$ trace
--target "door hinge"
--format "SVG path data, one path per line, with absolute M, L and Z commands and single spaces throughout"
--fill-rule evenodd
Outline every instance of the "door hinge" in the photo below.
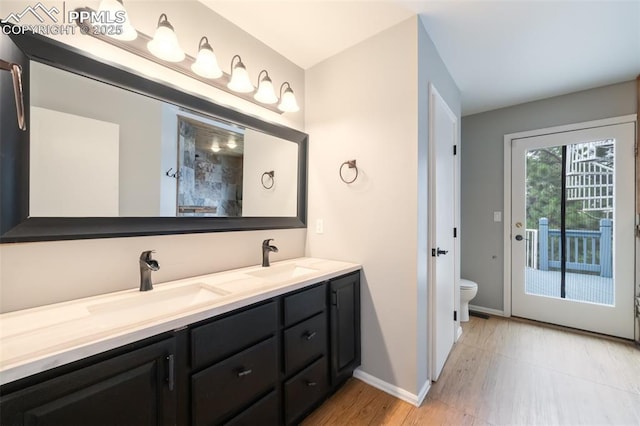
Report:
M 457 155 L 457 145 L 453 145 L 453 155 Z
M 454 321 L 457 321 L 457 311 L 454 311 L 454 313 L 453 317 Z
M 453 237 L 456 238 L 457 238 L 457 229 L 458 228 L 454 227 L 453 232 Z
M 437 256 L 436 253 L 436 249 L 432 249 L 431 253 L 432 257 L 436 257 Z

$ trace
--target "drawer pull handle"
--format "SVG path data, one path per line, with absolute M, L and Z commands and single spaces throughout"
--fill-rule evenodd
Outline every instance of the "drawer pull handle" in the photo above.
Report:
M 317 382 L 310 381 L 306 381 L 306 385 L 309 387 L 313 387 L 317 385 Z
M 305 339 L 308 341 L 312 339 L 316 336 L 317 332 L 313 331 L 315 332 L 306 332 L 304 335 Z
M 248 375 L 252 373 L 252 369 L 247 369 L 240 371 L 237 373 L 237 377 L 243 377 Z

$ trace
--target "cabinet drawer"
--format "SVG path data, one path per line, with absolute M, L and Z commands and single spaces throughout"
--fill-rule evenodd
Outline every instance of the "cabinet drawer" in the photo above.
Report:
M 198 425 L 219 423 L 232 414 L 246 406 L 260 395 L 275 387 L 278 369 L 276 339 L 273 337 L 192 376 L 192 417 L 193 423 Z
M 324 284 L 319 286 L 306 290 L 284 298 L 284 325 L 288 326 L 310 317 L 324 310 L 326 306 L 326 285 Z
M 276 391 L 273 391 L 261 399 L 250 407 L 246 409 L 239 415 L 233 418 L 232 420 L 225 424 L 225 426 L 252 426 L 256 425 L 267 426 L 274 426 L 278 425 L 278 416 L 279 412 L 278 407 L 278 400 Z
M 192 368 L 197 369 L 208 366 L 229 356 L 273 334 L 277 326 L 277 303 L 273 301 L 268 303 L 196 328 L 191 331 L 192 363 Z
M 328 389 L 328 369 L 326 357 L 323 357 L 294 377 L 286 382 L 284 386 L 285 402 L 285 415 L 286 423 L 289 424 L 297 420 L 311 408 L 325 397 Z
M 327 350 L 327 319 L 326 312 L 321 313 L 297 325 L 292 327 L 284 332 L 285 368 L 285 373 L 288 375 L 303 367 L 314 359 L 326 354 Z

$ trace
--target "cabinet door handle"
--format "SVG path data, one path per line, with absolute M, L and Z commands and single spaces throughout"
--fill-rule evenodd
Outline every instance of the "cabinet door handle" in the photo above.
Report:
M 339 309 L 339 299 L 338 295 L 336 291 L 334 291 L 330 294 L 332 294 L 332 305 L 336 306 L 336 309 L 340 310 Z
M 174 356 L 175 355 L 171 354 L 166 357 L 166 359 L 168 362 L 168 376 L 167 380 L 169 389 L 169 391 L 173 391 L 175 386 L 175 363 Z
M 19 129 L 25 131 L 26 129 L 26 122 L 24 104 L 24 100 L 22 80 L 22 68 L 19 64 L 7 62 L 3 60 L 0 60 L 0 69 L 10 71 L 12 75 L 14 94 L 16 106 L 17 118 Z
M 306 385 L 309 387 L 313 387 L 317 385 L 317 382 L 310 381 L 306 381 Z
M 243 377 L 248 375 L 252 373 L 252 369 L 243 369 L 237 373 L 237 377 Z
M 315 331 L 313 332 L 306 332 L 304 335 L 305 339 L 308 341 L 312 339 L 316 336 L 317 332 Z

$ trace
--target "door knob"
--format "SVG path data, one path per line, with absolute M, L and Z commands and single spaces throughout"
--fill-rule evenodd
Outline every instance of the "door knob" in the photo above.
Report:
M 518 235 L 515 236 L 515 238 L 517 241 L 521 241 L 523 240 L 523 236 L 518 234 Z

